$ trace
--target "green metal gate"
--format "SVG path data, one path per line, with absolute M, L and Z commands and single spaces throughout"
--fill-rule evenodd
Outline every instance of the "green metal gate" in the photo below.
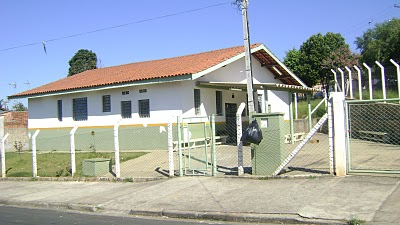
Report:
M 352 100 L 346 101 L 348 136 L 347 134 L 348 164 L 348 171 L 355 173 L 359 172 L 366 173 L 400 173 L 400 108 L 399 99 L 387 99 L 385 100 Z
M 216 175 L 216 157 L 215 134 L 215 122 L 214 115 L 207 117 L 194 117 L 178 118 L 178 150 L 180 171 L 180 175 Z

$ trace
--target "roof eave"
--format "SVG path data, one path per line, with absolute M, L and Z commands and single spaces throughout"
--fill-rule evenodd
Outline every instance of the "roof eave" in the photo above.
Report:
M 309 87 L 281 62 L 268 48 L 266 48 L 264 44 L 262 44 L 258 46 L 251 49 L 251 53 L 253 53 L 262 50 L 266 51 L 268 55 L 270 55 L 276 63 L 280 65 L 286 72 L 304 87 Z M 207 69 L 197 73 L 193 74 L 193 80 L 197 79 L 205 75 L 223 67 L 231 63 L 244 57 L 245 56 L 245 52 L 243 52 L 239 54 L 220 63 Z
M 308 87 L 305 83 L 290 70 L 272 53 L 269 49 L 264 46 L 266 45 L 261 45 L 255 48 L 254 47 L 254 51 L 257 51 L 261 49 L 265 50 L 276 62 L 277 63 L 291 76 L 304 87 Z
M 104 85 L 89 87 L 80 88 L 74 89 L 70 89 L 58 91 L 50 92 L 38 93 L 34 94 L 22 95 L 14 96 L 16 95 L 9 96 L 6 98 L 11 99 L 36 98 L 61 95 L 69 94 L 86 92 L 93 91 L 105 90 L 119 88 L 135 86 L 143 85 L 148 84 L 155 84 L 172 82 L 188 80 L 192 80 L 192 74 L 186 74 L 184 75 L 176 76 L 160 78 L 153 79 L 149 79 L 137 81 L 121 83 L 112 84 L 108 85 Z

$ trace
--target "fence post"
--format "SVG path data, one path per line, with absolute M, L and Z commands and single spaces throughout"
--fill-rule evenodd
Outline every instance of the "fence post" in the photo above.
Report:
M 37 157 L 36 138 L 38 135 L 40 131 L 38 128 L 33 135 L 32 138 L 32 171 L 33 177 L 37 177 Z
M 5 160 L 5 141 L 8 137 L 9 135 L 7 132 L 4 136 L 3 138 L 2 136 L 0 149 L 1 161 L 1 171 L 2 177 L 6 177 Z
M 368 70 L 369 88 L 370 100 L 374 99 L 373 98 L 372 79 L 372 72 L 370 67 L 365 63 L 363 63 L 364 67 Z
M 170 120 L 168 124 L 168 149 L 169 167 L 169 176 L 172 177 L 174 176 L 174 170 L 175 172 L 174 166 L 174 162 L 173 145 L 173 134 L 172 125 L 172 121 Z
M 244 175 L 243 158 L 243 142 L 241 141 L 242 133 L 242 113 L 245 107 L 245 104 L 246 103 L 242 102 L 239 107 L 236 114 L 237 133 L 237 139 L 238 157 L 238 176 L 240 176 Z
M 336 176 L 344 176 L 347 174 L 346 141 L 346 133 L 345 118 L 344 95 L 339 92 L 331 93 L 333 105 L 333 110 L 334 122 L 333 126 L 334 130 L 334 167 Z
M 392 59 L 390 59 L 390 62 L 394 65 L 395 65 L 397 73 L 398 90 L 398 96 L 400 99 L 400 67 L 398 63 L 397 63 Z
M 383 95 L 383 99 L 386 99 L 386 80 L 385 73 L 383 65 L 382 65 L 377 61 L 374 62 L 380 67 L 381 71 L 382 87 Z
M 348 71 L 349 75 L 349 84 L 350 94 L 350 98 L 353 99 L 353 94 L 352 79 L 352 72 L 350 68 L 346 66 L 345 65 L 345 69 Z
M 75 125 L 70 132 L 70 149 L 71 157 L 70 155 L 71 161 L 71 176 L 73 177 L 76 171 L 75 153 L 75 140 L 74 135 L 79 126 Z
M 334 75 L 334 83 L 335 81 L 334 89 L 336 93 L 338 91 L 338 89 L 337 74 L 335 70 L 331 69 L 331 71 Z
M 342 85 L 341 83 L 343 95 L 346 96 L 345 81 L 345 76 L 344 71 L 340 68 L 338 68 L 338 69 L 341 74 L 341 79 Z
M 215 134 L 216 134 L 215 129 L 215 114 L 212 114 L 211 117 L 211 139 L 212 147 L 211 145 L 212 157 L 212 176 L 216 176 L 217 174 L 217 162 L 216 151 Z M 207 155 L 206 157 L 208 157 Z
M 115 164 L 115 174 L 118 179 L 120 176 L 120 161 L 119 150 L 120 152 L 119 145 L 119 120 L 114 126 L 114 148 L 115 152 L 114 156 Z
M 354 67 L 357 71 L 358 73 L 358 83 L 359 95 L 359 99 L 362 100 L 362 85 L 361 78 L 362 80 L 361 71 L 358 66 L 354 65 Z
M 182 153 L 182 145 L 181 141 L 182 137 L 181 120 L 180 116 L 177 116 L 177 126 L 178 138 L 177 142 L 178 146 L 178 152 L 179 158 L 178 156 L 179 162 L 179 176 L 183 176 L 183 170 Z

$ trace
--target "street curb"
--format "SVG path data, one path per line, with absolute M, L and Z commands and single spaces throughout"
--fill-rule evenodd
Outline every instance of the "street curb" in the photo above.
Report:
M 56 203 L 36 202 L 26 202 L 18 201 L 4 200 L 0 200 L 0 205 L 14 206 L 21 207 L 37 208 L 52 209 L 65 209 L 79 211 L 93 212 L 97 212 L 98 210 L 102 209 L 102 207 L 91 205 L 85 204 L 81 204 L 67 203 L 69 204 L 61 203 Z
M 129 213 L 130 215 L 145 216 L 167 217 L 171 218 L 194 219 L 201 219 L 223 221 L 246 222 L 271 223 L 310 224 L 345 224 L 345 221 L 335 220 L 331 220 L 311 218 L 304 218 L 297 214 L 291 214 L 269 213 L 264 214 L 256 213 L 223 212 L 192 211 L 176 210 L 152 209 L 131 209 Z
M 32 181 L 30 182 L 37 181 L 61 181 L 59 182 L 65 181 L 86 182 L 128 182 L 126 183 L 133 182 L 144 182 L 155 181 L 165 179 L 170 179 L 167 177 L 141 177 L 135 178 L 127 177 L 119 178 L 97 177 L 76 177 L 78 178 L 70 177 L 35 177 L 37 178 L 29 177 L 0 177 L 0 181 Z

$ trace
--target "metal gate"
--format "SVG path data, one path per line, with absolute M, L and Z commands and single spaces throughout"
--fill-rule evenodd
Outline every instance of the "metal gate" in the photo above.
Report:
M 178 123 L 178 150 L 180 170 L 180 174 L 186 175 L 214 175 L 216 170 L 215 143 L 215 126 L 214 115 L 209 117 L 192 117 L 182 118 L 182 121 Z
M 399 99 L 388 99 L 384 100 L 356 100 L 346 101 L 347 128 L 348 132 L 347 138 L 348 160 L 348 171 L 353 173 L 357 172 L 368 173 L 400 173 L 400 108 Z

